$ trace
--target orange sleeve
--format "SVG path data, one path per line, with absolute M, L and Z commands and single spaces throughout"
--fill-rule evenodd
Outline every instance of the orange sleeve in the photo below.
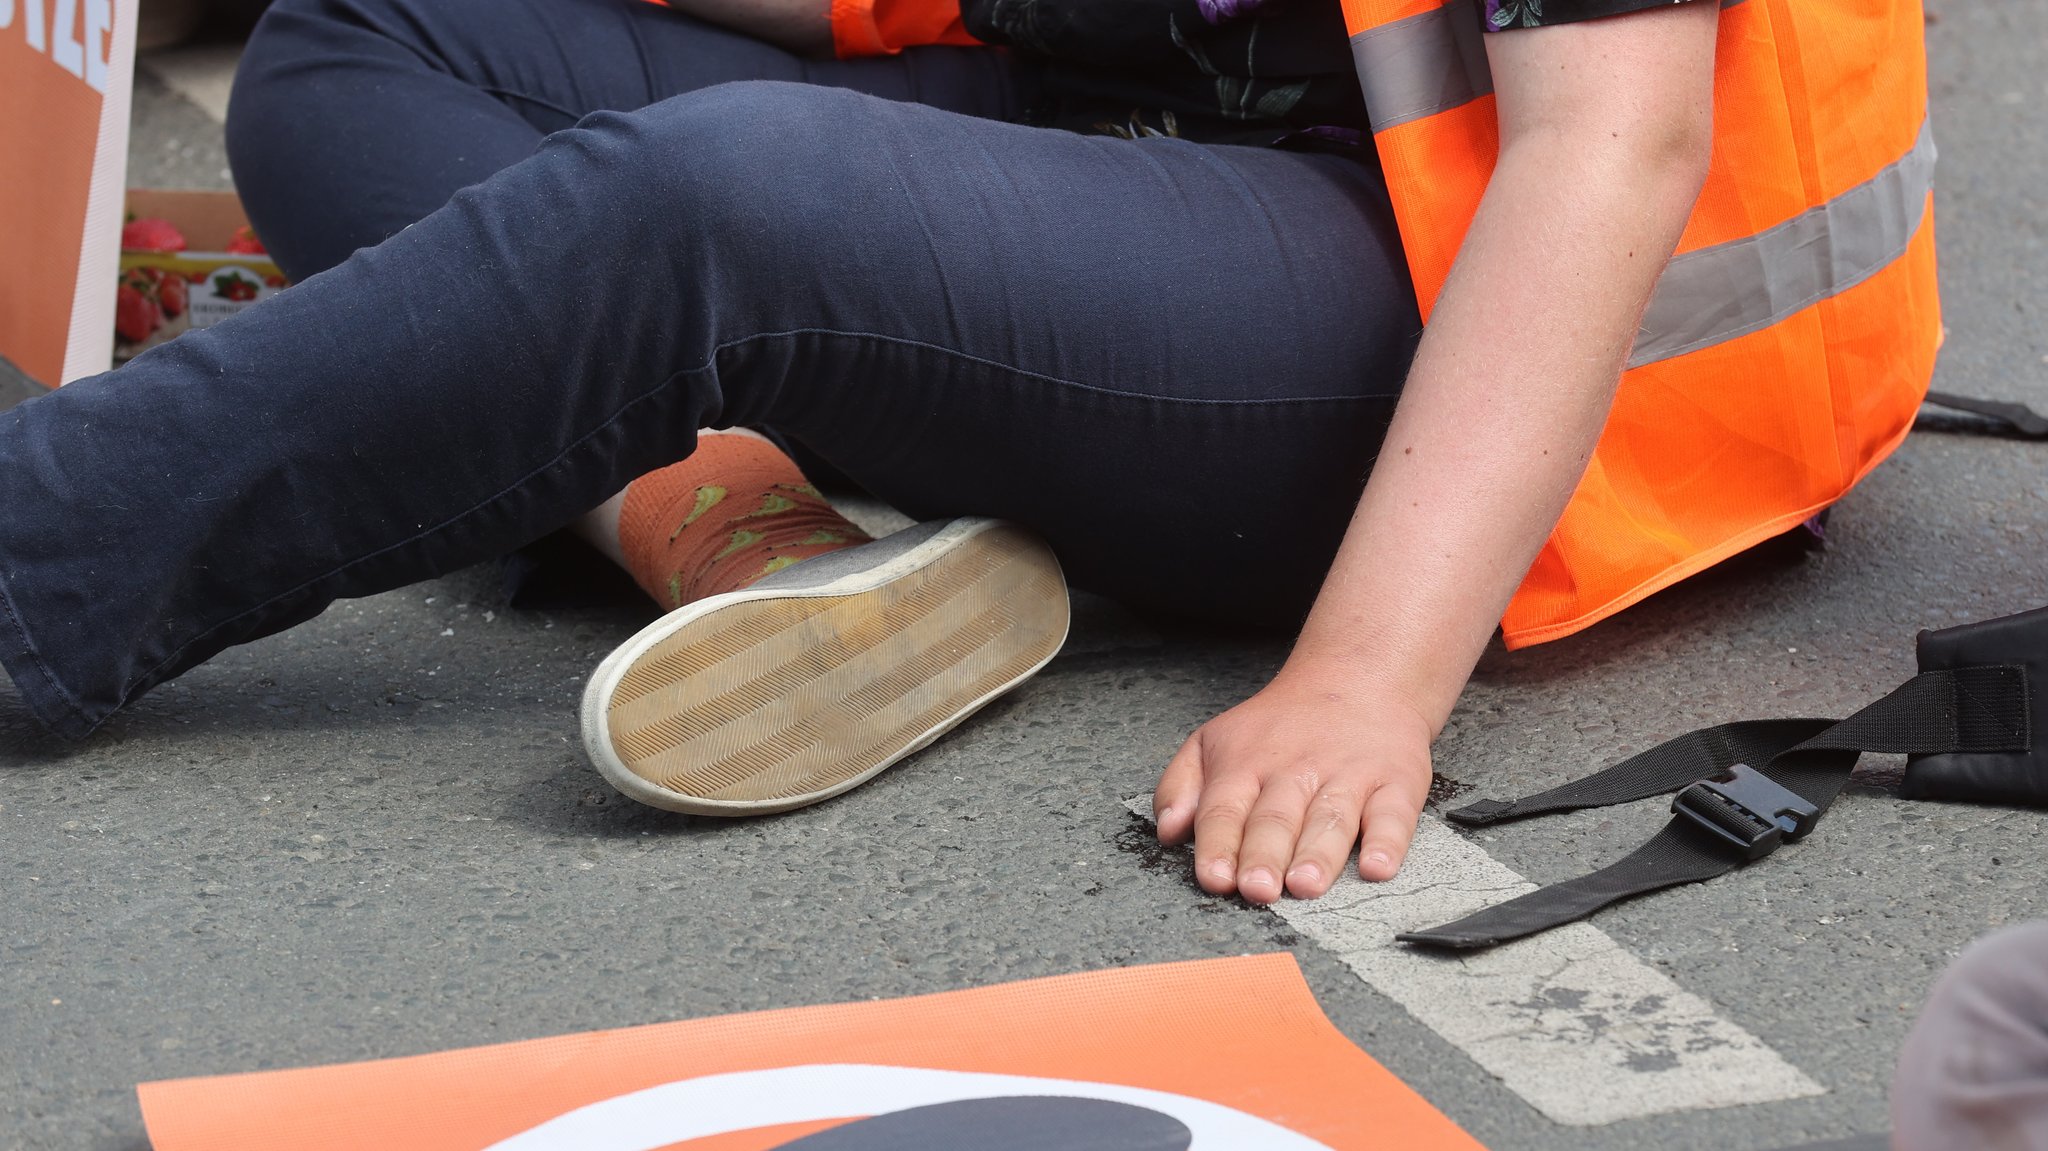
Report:
M 966 31 L 961 15 L 959 0 L 831 0 L 830 17 L 836 53 L 841 58 L 894 54 L 907 47 L 930 45 L 972 46 L 981 43 Z

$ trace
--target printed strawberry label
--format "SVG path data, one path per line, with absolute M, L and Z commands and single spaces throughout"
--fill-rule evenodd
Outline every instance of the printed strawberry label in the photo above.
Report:
M 253 269 L 231 265 L 209 273 L 201 290 L 194 291 L 191 296 L 192 327 L 204 327 L 227 317 L 276 290 L 268 285 L 263 274 Z
M 214 324 L 281 290 L 287 284 L 278 269 L 265 257 L 252 253 L 203 252 L 152 252 L 131 250 L 123 254 L 116 304 L 116 357 L 125 360 L 188 331 Z

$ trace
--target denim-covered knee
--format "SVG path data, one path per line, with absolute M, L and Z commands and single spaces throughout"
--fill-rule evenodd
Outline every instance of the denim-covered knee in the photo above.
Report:
M 898 247 L 890 235 L 902 214 L 888 211 L 901 197 L 873 128 L 896 105 L 841 89 L 771 81 L 749 81 L 721 85 L 681 96 L 630 113 L 596 112 L 548 144 L 581 150 L 593 173 L 624 201 L 638 204 L 657 231 L 677 225 L 693 243 L 715 247 L 729 277 L 752 272 L 799 289 L 794 280 L 829 279 L 848 257 L 886 253 Z
M 488 28 L 495 0 L 272 0 L 251 32 L 238 63 L 226 123 L 229 152 L 253 159 L 260 155 L 255 148 L 273 139 L 278 131 L 290 131 L 310 111 L 333 116 L 348 115 L 345 99 L 322 87 L 313 74 L 328 66 L 370 70 L 396 60 L 423 69 L 452 70 L 456 62 L 442 58 L 447 43 L 437 30 L 465 25 Z
M 408 5 L 431 4 L 433 0 L 272 0 L 251 32 L 239 59 L 226 124 L 231 144 L 250 124 L 259 122 L 279 104 L 272 97 L 281 92 L 289 93 L 305 84 L 308 63 L 360 53 L 360 36 L 364 31 L 403 26 Z
M 320 19 L 316 12 L 322 0 L 274 0 L 249 36 L 238 63 L 225 123 L 226 142 L 231 162 L 240 167 L 265 156 L 279 131 L 288 126 L 291 80 L 307 49 L 305 29 Z
M 351 98 L 349 79 L 366 81 L 391 60 L 405 61 L 422 70 L 431 68 L 415 47 L 390 30 L 406 28 L 408 8 L 433 4 L 436 0 L 274 0 L 250 35 L 237 67 L 224 128 L 226 150 L 235 184 L 251 220 L 286 273 L 299 280 L 340 260 L 354 245 L 335 246 L 324 241 L 338 213 L 322 202 L 322 192 L 337 185 L 374 184 L 390 174 L 352 170 L 377 162 L 354 153 L 339 139 L 377 123 Z M 382 237 L 362 236 L 358 243 Z
M 269 64 L 280 58 L 292 62 L 322 50 L 349 50 L 355 35 L 367 30 L 431 59 L 433 53 L 432 37 L 422 33 L 430 24 L 462 20 L 458 6 L 473 8 L 472 18 L 487 17 L 491 0 L 271 0 L 251 33 L 240 63 Z

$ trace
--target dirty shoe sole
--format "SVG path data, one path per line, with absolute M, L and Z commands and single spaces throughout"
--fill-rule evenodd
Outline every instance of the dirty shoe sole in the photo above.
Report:
M 927 744 L 1052 660 L 1067 636 L 1070 610 L 1063 575 L 1049 548 L 1033 534 L 1001 520 L 963 519 L 918 525 L 873 543 L 813 558 L 742 589 L 688 604 L 649 626 L 606 658 L 585 690 L 581 728 L 588 756 L 610 782 L 632 799 L 670 810 L 714 816 L 762 815 L 812 804 L 856 787 Z

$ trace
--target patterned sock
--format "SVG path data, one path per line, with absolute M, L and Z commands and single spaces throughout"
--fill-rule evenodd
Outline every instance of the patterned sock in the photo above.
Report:
M 626 490 L 619 527 L 619 540 L 630 575 L 666 609 L 744 587 L 769 574 L 811 557 L 869 541 L 870 537 L 838 513 L 803 476 L 794 461 L 769 442 L 748 434 L 703 434 L 690 458 L 635 480 Z

